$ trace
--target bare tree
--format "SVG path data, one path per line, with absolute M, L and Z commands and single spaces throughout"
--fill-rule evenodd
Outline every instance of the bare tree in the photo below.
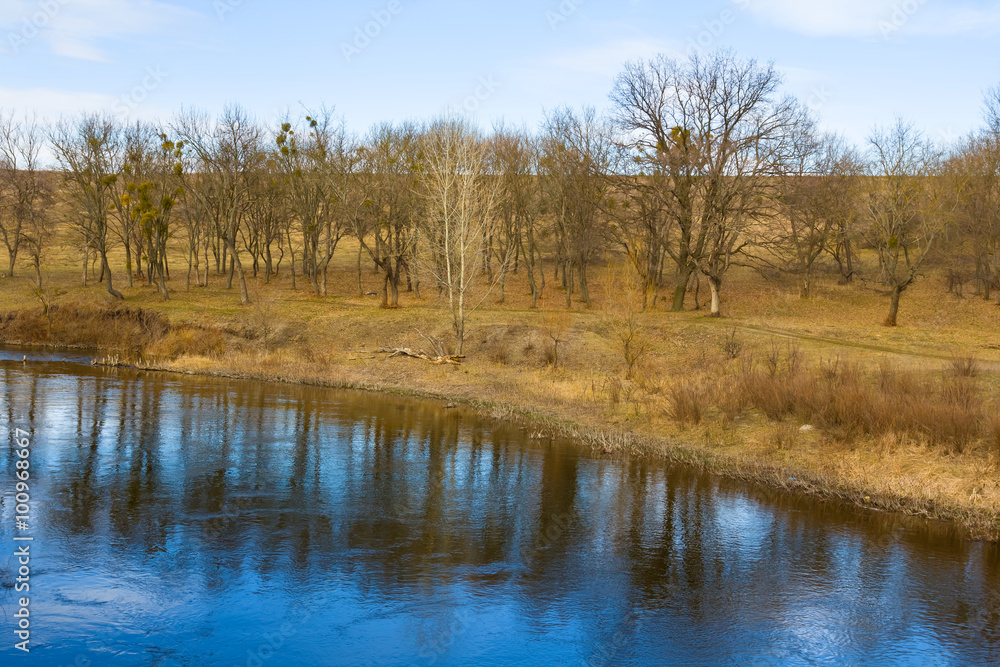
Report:
M 429 237 L 436 243 L 433 252 L 441 259 L 431 263 L 435 276 L 446 292 L 457 342 L 457 355 L 463 354 L 466 318 L 482 301 L 471 303 L 474 287 L 481 278 L 487 240 L 491 231 L 495 227 L 500 187 L 500 181 L 489 173 L 489 146 L 466 121 L 447 118 L 433 122 L 423 137 L 423 159 L 420 164 L 421 186 L 420 191 L 426 202 L 426 224 L 432 228 Z M 512 253 L 512 246 L 507 256 L 501 257 L 501 264 L 507 264 Z
M 168 273 L 167 256 L 167 242 L 171 235 L 171 224 L 176 212 L 178 202 L 185 196 L 186 192 L 182 184 L 183 172 L 182 158 L 185 146 L 183 141 L 173 142 L 164 132 L 157 136 L 158 141 L 152 152 L 148 171 L 137 189 L 138 200 L 136 209 L 140 224 L 141 235 L 146 249 L 149 282 L 156 284 L 164 299 L 170 299 L 166 283 Z
M 775 214 L 768 222 L 768 229 L 757 250 L 768 264 L 797 275 L 800 280 L 800 296 L 809 299 L 815 263 L 824 252 L 829 252 L 839 230 L 852 229 L 857 216 L 856 177 L 859 161 L 853 150 L 839 136 L 819 134 L 811 121 L 805 121 L 793 133 L 793 154 L 783 167 L 776 185 Z
M 532 308 L 536 308 L 544 285 L 544 272 L 539 270 L 541 252 L 537 242 L 541 196 L 538 175 L 538 154 L 537 143 L 527 131 L 508 129 L 502 126 L 495 129 L 492 140 L 493 171 L 500 180 L 500 197 L 498 205 L 498 216 L 501 221 L 503 241 L 497 248 L 498 258 L 514 258 L 502 264 L 499 284 L 500 302 L 504 302 L 507 267 L 513 262 L 513 270 L 517 272 L 519 259 L 524 262 L 532 298 Z
M 985 105 L 984 115 L 986 122 L 986 131 L 996 137 L 1000 137 L 1000 83 L 987 91 Z
M 43 288 L 40 265 L 43 251 L 51 234 L 48 207 L 52 199 L 52 188 L 45 174 L 40 170 L 40 156 L 43 145 L 42 129 L 33 117 L 16 122 L 11 112 L 7 117 L 0 114 L 0 229 L 8 254 L 9 263 L 8 276 L 14 276 L 16 261 L 20 251 L 25 250 L 30 256 L 35 273 L 37 289 Z
M 40 257 L 44 239 L 48 234 L 47 205 L 51 197 L 50 187 L 40 168 L 39 160 L 43 142 L 41 129 L 34 117 L 16 121 L 12 112 L 7 115 L 0 114 L 0 229 L 8 254 L 8 276 L 14 276 L 18 252 L 27 247 L 32 256 L 39 288 L 41 288 Z
M 107 292 L 116 299 L 123 300 L 123 295 L 114 288 L 112 274 L 108 258 L 111 240 L 111 212 L 116 202 L 115 185 L 118 179 L 122 151 L 121 128 L 112 117 L 95 114 L 84 116 L 73 122 L 63 121 L 58 124 L 51 137 L 51 142 L 62 168 L 74 206 L 73 225 L 83 241 L 86 267 L 86 252 L 93 249 L 101 260 L 101 272 L 99 280 L 107 279 Z
M 111 204 L 112 232 L 117 236 L 125 251 L 126 261 L 126 273 L 128 286 L 132 288 L 134 281 L 134 274 L 143 275 L 142 262 L 142 242 L 138 209 L 138 186 L 144 173 L 148 170 L 154 143 L 155 130 L 152 125 L 138 121 L 123 127 L 122 132 L 122 154 L 119 166 L 120 172 L 113 188 L 116 201 Z
M 254 255 L 254 273 L 256 277 L 260 258 L 264 260 L 265 284 L 269 284 L 272 275 L 277 273 L 273 253 L 273 246 L 277 243 L 278 250 L 283 256 L 283 241 L 291 214 L 289 210 L 289 185 L 286 173 L 275 159 L 269 157 L 262 166 L 248 216 L 250 221 L 251 243 Z
M 207 255 L 209 243 L 208 237 L 209 227 L 209 213 L 202 199 L 196 196 L 182 198 L 182 206 L 181 213 L 185 231 L 187 244 L 187 261 L 188 269 L 186 279 L 186 290 L 190 292 L 193 272 L 196 286 L 207 286 L 209 265 Z M 205 280 L 203 285 L 201 277 L 201 251 L 205 251 Z M 194 183 L 194 188 L 198 188 L 197 179 L 192 179 Z
M 384 124 L 373 129 L 362 149 L 363 167 L 367 180 L 363 189 L 368 194 L 364 202 L 363 220 L 355 226 L 361 233 L 358 240 L 382 275 L 380 290 L 382 308 L 396 308 L 399 304 L 399 286 L 416 242 L 415 221 L 419 215 L 413 188 L 414 170 L 416 166 L 418 138 L 416 128 L 407 124 L 396 126 Z
M 970 136 L 947 161 L 945 171 L 947 191 L 956 199 L 955 203 L 957 238 L 952 242 L 960 257 L 972 263 L 978 292 L 987 300 L 991 299 L 993 290 L 1000 288 L 1000 136 L 988 131 Z
M 870 136 L 864 195 L 867 214 L 864 236 L 867 242 L 877 253 L 880 271 L 880 281 L 889 288 L 890 306 L 884 325 L 896 327 L 901 294 L 912 285 L 939 236 L 942 226 L 938 216 L 933 215 L 929 181 L 937 168 L 938 156 L 930 143 L 913 125 L 899 118 L 890 127 L 875 127 Z
M 225 246 L 223 258 L 227 252 L 230 262 L 226 288 L 231 289 L 234 276 L 238 277 L 243 305 L 249 304 L 250 300 L 243 266 L 237 241 L 242 230 L 251 206 L 264 153 L 262 143 L 263 134 L 258 124 L 239 106 L 228 106 L 217 123 L 202 114 L 190 112 L 179 117 L 174 125 L 174 131 L 197 158 L 200 175 L 200 187 L 192 188 L 192 179 L 185 181 L 189 195 L 201 198 L 203 203 L 212 213 L 218 233 Z
M 673 218 L 668 214 L 661 193 L 664 189 L 663 179 L 664 175 L 660 169 L 648 174 L 641 161 L 636 160 L 628 143 L 618 142 L 616 146 L 614 176 L 605 208 L 610 221 L 607 232 L 611 240 L 623 250 L 640 283 L 641 310 L 645 311 L 651 305 L 655 307 L 658 299 L 666 251 L 667 238 L 672 228 Z
M 630 62 L 617 79 L 612 96 L 617 109 L 616 122 L 638 162 L 644 165 L 647 173 L 660 175 L 665 209 L 672 218 L 672 232 L 665 246 L 677 269 L 672 310 L 683 310 L 685 295 L 692 273 L 698 270 L 708 278 L 712 293 L 712 315 L 720 315 L 720 290 L 725 273 L 747 241 L 742 233 L 753 220 L 768 213 L 768 202 L 777 168 L 790 154 L 790 132 L 802 118 L 802 109 L 792 100 L 776 96 L 782 79 L 772 64 L 760 65 L 754 60 L 741 60 L 724 50 L 704 58 L 697 54 L 682 62 L 662 55 L 647 62 Z
M 557 268 L 561 268 L 567 307 L 571 307 L 575 281 L 579 279 L 580 295 L 587 307 L 591 306 L 587 268 L 602 247 L 602 206 L 608 187 L 607 177 L 612 157 L 613 144 L 608 129 L 597 116 L 593 108 L 586 108 L 579 114 L 568 108 L 561 108 L 547 115 L 541 149 L 540 169 L 547 192 L 548 206 L 555 223 L 558 246 Z
M 277 138 L 279 158 L 289 189 L 291 208 L 300 225 L 303 241 L 303 274 L 310 278 L 318 295 L 326 295 L 326 277 L 329 264 L 340 240 L 348 230 L 349 225 L 343 210 L 345 205 L 350 206 L 350 183 L 358 160 L 344 123 L 334 124 L 330 110 L 324 109 L 318 114 L 305 116 L 305 128 L 296 129 L 291 122 L 284 123 Z

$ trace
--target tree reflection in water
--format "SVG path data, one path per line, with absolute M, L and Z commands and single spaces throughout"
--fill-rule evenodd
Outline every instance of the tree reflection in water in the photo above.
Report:
M 995 546 L 966 542 L 945 528 L 905 518 L 804 501 L 644 460 L 607 461 L 582 455 L 570 443 L 532 441 L 513 428 L 486 424 L 465 411 L 444 411 L 435 403 L 300 387 L 116 372 L 54 363 L 0 366 L 0 413 L 8 428 L 31 428 L 38 571 L 32 589 L 41 647 L 24 664 L 70 664 L 80 655 L 109 664 L 135 664 L 136 656 L 158 655 L 169 664 L 243 664 L 264 639 L 279 644 L 273 664 L 447 663 L 541 661 L 600 664 L 692 662 L 920 662 L 922 656 L 957 664 L 985 664 L 1000 659 L 1000 560 Z M 2 540 L 10 545 L 12 485 L 4 487 Z M 13 470 L 13 447 L 2 448 L 0 467 Z

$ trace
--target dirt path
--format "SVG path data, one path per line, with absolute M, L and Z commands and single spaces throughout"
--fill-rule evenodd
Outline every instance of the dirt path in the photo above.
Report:
M 912 351 L 906 351 L 872 344 L 846 341 L 838 339 L 808 334 L 802 334 L 790 331 L 758 325 L 748 324 L 735 324 L 736 329 L 748 332 L 764 334 L 787 339 L 815 342 L 852 349 L 860 349 L 894 355 L 929 360 L 952 361 L 953 355 L 938 354 Z M 978 359 L 983 370 L 996 371 L 1000 370 L 1000 362 Z

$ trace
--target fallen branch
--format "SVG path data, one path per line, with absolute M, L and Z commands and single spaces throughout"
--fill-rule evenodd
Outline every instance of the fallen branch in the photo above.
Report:
M 389 358 L 402 357 L 407 357 L 425 360 L 438 365 L 449 364 L 458 365 L 463 358 L 466 358 L 462 355 L 447 355 L 431 356 L 422 351 L 414 351 L 408 348 L 380 348 L 377 353 L 384 354 L 388 354 Z
M 434 337 L 430 337 L 424 334 L 418 329 L 417 333 L 432 346 L 434 352 L 437 357 L 442 358 L 450 357 L 446 347 L 440 339 Z

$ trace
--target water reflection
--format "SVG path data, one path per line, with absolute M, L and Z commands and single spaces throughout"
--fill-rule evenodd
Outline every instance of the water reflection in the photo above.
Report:
M 445 411 L 431 403 L 305 388 L 103 371 L 52 359 L 33 365 L 0 360 L 0 417 L 7 427 L 31 430 L 36 557 L 33 563 L 34 651 L 24 658 L 6 641 L 0 655 L 29 664 L 161 664 L 538 664 L 995 664 L 1000 658 L 1000 559 L 994 546 L 963 541 L 943 527 L 802 501 L 639 460 L 619 462 L 582 457 L 567 443 L 530 441 L 511 429 L 491 429 L 463 411 Z M 13 447 L 0 447 L 0 467 L 5 471 L 0 539 L 10 546 L 13 520 Z M 5 590 L 0 613 L 10 620 L 14 592 Z

